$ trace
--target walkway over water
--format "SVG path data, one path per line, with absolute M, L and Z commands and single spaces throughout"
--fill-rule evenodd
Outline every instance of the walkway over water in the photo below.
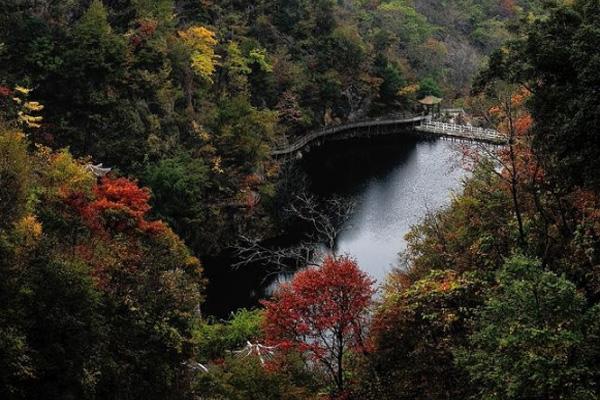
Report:
M 507 139 L 495 130 L 491 129 L 486 129 L 469 125 L 462 125 L 447 123 L 432 121 L 428 121 L 421 124 L 415 128 L 418 131 L 436 134 L 446 137 L 452 137 L 456 138 L 502 145 L 507 143 Z
M 310 149 L 310 146 L 319 146 L 323 141 L 340 140 L 358 137 L 369 137 L 379 135 L 385 135 L 404 134 L 408 131 L 417 131 L 438 136 L 496 144 L 501 145 L 506 143 L 506 139 L 495 130 L 479 128 L 468 125 L 459 125 L 432 121 L 430 116 L 418 116 L 397 115 L 380 118 L 353 122 L 324 128 L 310 133 L 302 137 L 295 142 L 271 152 L 272 156 L 282 156 Z

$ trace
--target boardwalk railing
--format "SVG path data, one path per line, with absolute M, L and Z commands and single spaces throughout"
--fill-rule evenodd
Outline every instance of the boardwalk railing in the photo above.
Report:
M 415 130 L 444 136 L 468 140 L 478 141 L 496 144 L 506 144 L 506 139 L 495 130 L 476 127 L 468 125 L 461 125 L 432 121 L 430 116 L 419 116 L 403 114 L 396 114 L 379 118 L 350 122 L 350 123 L 326 127 L 312 132 L 300 138 L 296 141 L 273 151 L 271 156 L 278 156 L 290 154 L 299 151 L 314 142 L 319 142 L 323 139 L 339 135 L 344 135 L 353 131 L 365 131 L 364 136 L 372 135 L 371 128 L 392 128 L 395 126 L 414 126 Z
M 442 115 L 449 114 L 465 114 L 465 112 L 463 108 L 443 108 L 439 111 Z
M 447 123 L 432 121 L 427 121 L 415 128 L 418 130 L 424 132 L 439 134 L 444 136 L 479 141 L 488 142 L 496 144 L 505 144 L 507 139 L 495 130 L 476 127 L 469 125 L 462 125 Z
M 319 139 L 338 134 L 344 132 L 363 128 L 366 129 L 374 127 L 382 127 L 394 125 L 417 124 L 429 118 L 425 116 L 410 116 L 406 114 L 395 114 L 379 118 L 356 121 L 350 123 L 326 127 L 312 132 L 302 137 L 293 143 L 280 149 L 272 151 L 272 156 L 279 156 L 295 152 L 302 149 L 309 144 Z

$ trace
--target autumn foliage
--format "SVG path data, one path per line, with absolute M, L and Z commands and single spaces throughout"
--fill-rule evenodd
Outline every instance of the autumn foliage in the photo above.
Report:
M 271 301 L 265 301 L 265 334 L 269 342 L 283 349 L 301 352 L 310 360 L 321 366 L 330 377 L 339 391 L 344 390 L 344 378 L 343 359 L 347 351 L 360 351 L 365 349 L 364 332 L 367 319 L 367 311 L 371 301 L 373 281 L 361 270 L 352 258 L 327 258 L 319 269 L 307 269 L 298 273 L 290 284 L 283 285 Z
M 156 232 L 161 230 L 163 226 L 161 222 L 151 222 L 146 220 L 146 215 L 150 210 L 149 200 L 151 195 L 147 188 L 141 188 L 134 182 L 125 178 L 115 178 L 105 177 L 94 189 L 95 199 L 85 206 L 82 211 L 88 224 L 94 229 L 111 229 L 119 233 L 127 229 L 136 228 L 146 232 Z
M 191 50 L 191 67 L 199 76 L 211 82 L 211 77 L 215 70 L 217 57 L 214 50 L 217 43 L 215 37 L 215 33 L 208 29 L 202 26 L 194 26 L 182 31 L 179 31 L 179 35 L 184 44 Z
M 172 388 L 168 377 L 187 372 L 183 363 L 191 357 L 191 326 L 197 318 L 197 308 L 202 300 L 202 270 L 199 260 L 193 257 L 180 238 L 164 223 L 148 219 L 150 192 L 130 179 L 107 176 L 99 181 L 85 166 L 87 160 L 77 160 L 66 150 L 54 151 L 43 146 L 31 144 L 21 132 L 0 127 L 0 277 L 0 296 L 3 306 L 0 322 L 4 323 L 6 314 L 13 316 L 11 330 L 17 333 L 17 341 L 10 342 L 10 360 L 0 362 L 4 366 L 10 366 L 9 375 L 0 374 L 0 399 L 39 398 L 39 392 L 50 398 L 76 398 L 86 391 L 94 391 L 99 398 L 111 397 L 115 381 L 127 381 L 151 391 L 164 393 Z M 5 348 L 6 335 L 0 334 L 0 348 Z M 97 377 L 92 380 L 79 379 L 88 373 Z M 7 379 L 11 382 L 8 396 L 5 387 Z M 48 389 L 55 384 L 61 389 Z

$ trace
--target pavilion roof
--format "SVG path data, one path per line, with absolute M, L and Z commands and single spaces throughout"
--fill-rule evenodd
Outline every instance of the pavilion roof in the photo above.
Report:
M 422 99 L 418 100 L 418 102 L 424 105 L 434 105 L 439 104 L 442 100 L 442 98 L 439 98 L 434 96 L 428 95 L 430 96 L 427 96 Z

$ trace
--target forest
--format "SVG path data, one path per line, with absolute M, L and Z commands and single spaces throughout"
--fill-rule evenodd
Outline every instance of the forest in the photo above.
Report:
M 398 399 L 591 400 L 600 398 L 600 49 L 600 2 L 594 0 L 67 0 L 0 0 L 0 399 L 376 400 Z M 418 100 L 426 96 L 443 97 L 445 106 L 464 109 L 483 127 L 496 130 L 506 141 L 504 146 L 461 145 L 460 164 L 470 173 L 445 207 L 428 212 L 405 236 L 406 248 L 384 282 L 376 282 L 352 255 L 335 253 L 338 229 L 356 208 L 346 199 L 309 197 L 310 184 L 292 160 L 274 157 L 271 152 L 318 129 L 355 121 L 420 112 Z M 293 272 L 289 280 L 248 308 L 239 307 L 219 316 L 208 306 L 215 290 L 230 295 L 227 287 L 215 288 L 212 277 L 235 268 Z M 278 238 L 306 234 L 313 241 L 294 248 L 272 248 Z M 214 264 L 217 257 L 232 265 Z

